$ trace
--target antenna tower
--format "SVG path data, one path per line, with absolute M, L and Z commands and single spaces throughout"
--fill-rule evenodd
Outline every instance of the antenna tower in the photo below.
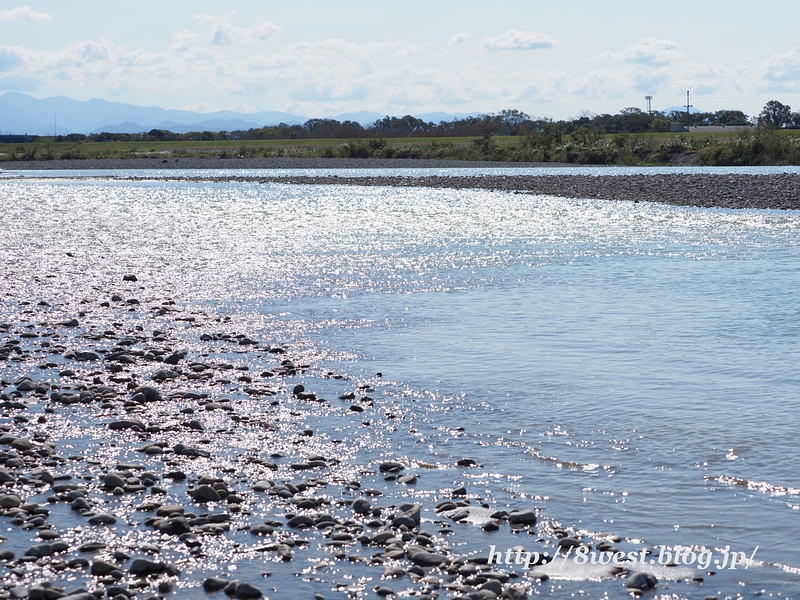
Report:
M 646 94 L 645 99 L 647 103 L 647 113 L 651 115 L 652 110 L 651 109 L 651 101 L 653 97 L 652 95 L 647 95 Z

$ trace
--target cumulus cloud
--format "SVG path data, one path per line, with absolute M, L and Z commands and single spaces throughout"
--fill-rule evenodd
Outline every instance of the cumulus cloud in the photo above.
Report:
M 52 19 L 51 15 L 47 13 L 42 13 L 34 11 L 30 6 L 24 6 L 8 10 L 0 11 L 0 21 L 28 20 L 29 21 L 48 21 Z
M 0 72 L 11 70 L 22 63 L 22 59 L 14 49 L 6 46 L 0 46 Z
M 255 23 L 246 27 L 237 27 L 225 21 L 216 23 L 211 30 L 211 35 L 212 43 L 219 45 L 226 45 L 238 42 L 250 42 L 263 40 L 277 34 L 281 33 L 281 29 L 278 25 L 262 19 Z
M 106 60 L 109 56 L 108 49 L 106 44 L 100 44 L 93 41 L 81 41 L 70 44 L 68 48 L 78 60 L 80 62 L 93 62 Z
M 482 40 L 481 48 L 485 50 L 529 50 L 551 48 L 556 44 L 556 40 L 547 34 L 538 32 L 510 30 L 506 33 Z
M 611 59 L 634 63 L 657 66 L 665 65 L 681 55 L 676 51 L 677 45 L 674 41 L 664 39 L 646 38 L 629 45 L 620 53 L 606 52 L 596 57 L 595 60 Z
M 392 54 L 396 57 L 404 57 L 413 54 L 421 52 L 423 47 L 427 44 L 409 44 L 400 48 Z
M 774 55 L 769 59 L 760 65 L 757 71 L 761 88 L 772 88 L 780 90 L 791 90 L 800 88 L 800 47 L 794 47 L 784 54 Z
M 327 84 L 317 85 L 308 83 L 289 90 L 288 94 L 290 99 L 298 101 L 311 101 L 324 102 L 334 100 L 365 100 L 369 94 L 369 87 L 362 85 L 333 85 Z
M 455 45 L 463 42 L 469 37 L 469 33 L 457 33 L 450 38 L 447 43 L 447 46 Z

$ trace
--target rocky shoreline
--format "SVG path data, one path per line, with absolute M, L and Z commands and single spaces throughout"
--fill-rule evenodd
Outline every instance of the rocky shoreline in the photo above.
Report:
M 439 176 L 407 177 L 283 177 L 259 178 L 258 181 L 303 184 L 338 184 L 367 186 L 417 187 L 468 189 L 478 189 L 557 196 L 561 197 L 653 202 L 681 206 L 736 209 L 767 209 L 800 210 L 800 175 L 791 174 L 773 175 L 648 175 L 580 176 L 566 175 L 453 177 Z
M 442 485 L 439 481 L 464 480 L 482 467 L 468 456 L 437 466 L 409 457 L 405 448 L 380 445 L 408 409 L 381 395 L 382 374 L 360 380 L 321 366 L 300 348 L 236 331 L 229 318 L 181 307 L 169 298 L 151 298 L 130 274 L 116 292 L 81 300 L 6 300 L 6 322 L 0 325 L 3 413 L 0 422 L 0 515 L 10 527 L 0 545 L 0 560 L 6 568 L 0 587 L 0 598 L 80 600 L 214 596 L 218 591 L 237 598 L 323 597 L 332 592 L 353 597 L 407 595 L 430 599 L 443 596 L 473 600 L 520 599 L 547 591 L 548 579 L 566 566 L 551 559 L 583 546 L 611 556 L 616 550 L 643 552 L 641 544 L 608 534 L 595 539 L 545 518 L 532 498 L 504 504 L 475 485 Z M 634 564 L 608 565 L 592 573 L 613 585 L 640 594 L 664 580 L 697 580 L 697 572 L 672 566 L 638 571 Z M 377 452 L 368 458 L 355 451 L 358 437 Z M 489 544 L 512 553 L 490 564 Z

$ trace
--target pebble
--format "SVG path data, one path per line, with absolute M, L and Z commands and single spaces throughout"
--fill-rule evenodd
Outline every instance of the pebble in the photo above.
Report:
M 221 500 L 221 497 L 218 491 L 208 485 L 201 485 L 191 491 L 190 493 L 196 502 L 216 502 Z
M 135 558 L 129 568 L 129 572 L 134 575 L 146 575 L 162 573 L 166 567 L 165 563 L 153 561 L 145 558 Z
M 464 562 L 468 553 L 447 548 L 441 537 L 457 529 L 443 526 L 441 518 L 466 522 L 471 514 L 466 488 L 420 489 L 419 498 L 437 497 L 434 534 L 419 529 L 433 503 L 407 501 L 417 493 L 382 481 L 383 477 L 407 486 L 427 482 L 396 460 L 381 460 L 358 467 L 364 478 L 356 482 L 347 451 L 338 456 L 329 431 L 308 419 L 320 406 L 287 400 L 289 390 L 296 400 L 321 400 L 289 377 L 314 371 L 293 356 L 289 345 L 274 353 L 241 334 L 200 332 L 209 343 L 203 356 L 183 351 L 167 320 L 149 333 L 144 309 L 125 322 L 130 303 L 120 307 L 122 325 L 100 325 L 84 312 L 85 328 L 49 336 L 36 329 L 19 344 L 58 350 L 51 366 L 38 356 L 34 360 L 48 368 L 3 384 L 8 419 L 0 423 L 0 441 L 7 455 L 0 464 L 0 504 L 12 525 L 44 542 L 29 546 L 16 562 L 13 550 L 0 551 L 10 577 L 19 577 L 27 597 L 94 596 L 87 591 L 62 592 L 43 584 L 44 564 L 55 573 L 68 569 L 87 569 L 95 579 L 96 590 L 109 596 L 155 598 L 157 594 L 172 595 L 193 577 L 180 577 L 170 560 L 176 553 L 201 566 L 206 552 L 218 552 L 214 538 L 232 541 L 231 564 L 239 553 L 270 552 L 267 560 L 289 571 L 303 571 L 304 551 L 319 544 L 335 559 L 350 562 L 408 586 L 395 592 L 385 584 L 357 592 L 380 596 L 407 595 L 431 598 L 445 590 L 486 599 L 493 595 L 515 600 L 525 597 L 525 585 L 504 587 L 510 574 L 486 570 L 486 563 Z M 59 456 L 58 423 L 74 417 L 89 429 L 96 417 L 96 447 L 76 449 L 68 458 Z M 536 511 L 523 507 L 509 513 L 498 511 L 483 525 L 463 523 L 462 528 L 475 534 L 498 529 L 505 521 L 522 527 L 536 524 Z M 221 590 L 237 598 L 262 598 L 257 582 L 231 581 L 227 575 L 202 580 L 206 592 Z M 398 411 L 384 413 L 380 398 L 363 397 L 356 410 L 376 410 L 370 421 L 377 432 L 383 417 L 400 419 Z M 73 379 L 49 379 L 43 374 L 65 360 L 98 363 L 62 371 Z M 52 504 L 80 524 L 61 531 L 47 521 Z M 229 440 L 237 458 L 216 460 L 220 444 Z M 361 418 L 345 410 L 346 404 L 337 411 L 361 430 Z M 194 329 L 206 319 L 200 315 L 179 317 Z M 49 487 L 47 502 L 40 505 L 27 499 Z M 168 320 L 176 308 L 164 303 L 157 313 Z M 463 458 L 455 463 L 462 468 L 477 466 L 473 459 Z M 94 552 L 94 562 L 70 553 Z M 358 393 L 372 393 L 371 386 L 357 384 Z M 141 385 L 156 364 L 150 385 Z M 354 402 L 357 394 L 350 392 L 340 398 Z M 375 552 L 354 551 L 359 543 Z M 259 382 L 271 377 L 269 392 Z M 374 504 L 384 491 L 385 506 Z M 322 585 L 332 589 L 336 583 L 329 578 Z M 228 371 L 237 374 L 227 379 L 218 376 Z M 193 500 L 181 504 L 183 492 Z M 28 418 L 13 411 L 28 411 Z
M 445 563 L 449 562 L 449 558 L 441 554 L 426 552 L 428 551 L 417 551 L 409 555 L 409 559 L 415 564 L 424 567 L 439 566 Z
M 94 525 L 104 525 L 113 524 L 117 522 L 117 518 L 112 515 L 108 514 L 99 514 L 89 518 L 89 524 Z
M 648 573 L 639 572 L 632 575 L 626 580 L 625 585 L 628 589 L 633 589 L 642 591 L 646 591 L 655 588 L 658 583 L 658 579 L 654 576 Z
M 209 577 L 204 580 L 203 584 L 203 588 L 207 591 L 212 592 L 220 590 L 224 588 L 228 585 L 228 581 L 220 578 L 214 577 Z
M 525 510 L 523 511 L 512 511 L 509 515 L 509 522 L 513 525 L 536 525 L 537 519 L 535 512 L 531 510 Z

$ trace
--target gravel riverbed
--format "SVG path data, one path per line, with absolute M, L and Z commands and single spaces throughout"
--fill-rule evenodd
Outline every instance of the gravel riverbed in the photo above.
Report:
M 449 177 L 445 176 L 401 177 L 294 177 L 288 176 L 255 178 L 262 183 L 273 182 L 300 184 L 446 188 L 463 189 L 480 189 L 557 196 L 561 197 L 654 202 L 683 206 L 737 209 L 800 209 L 800 175 L 791 174 L 773 175 L 714 175 L 704 174 L 589 176 L 565 175 L 535 176 L 479 176 Z M 229 178 L 191 178 L 198 181 L 223 181 Z

